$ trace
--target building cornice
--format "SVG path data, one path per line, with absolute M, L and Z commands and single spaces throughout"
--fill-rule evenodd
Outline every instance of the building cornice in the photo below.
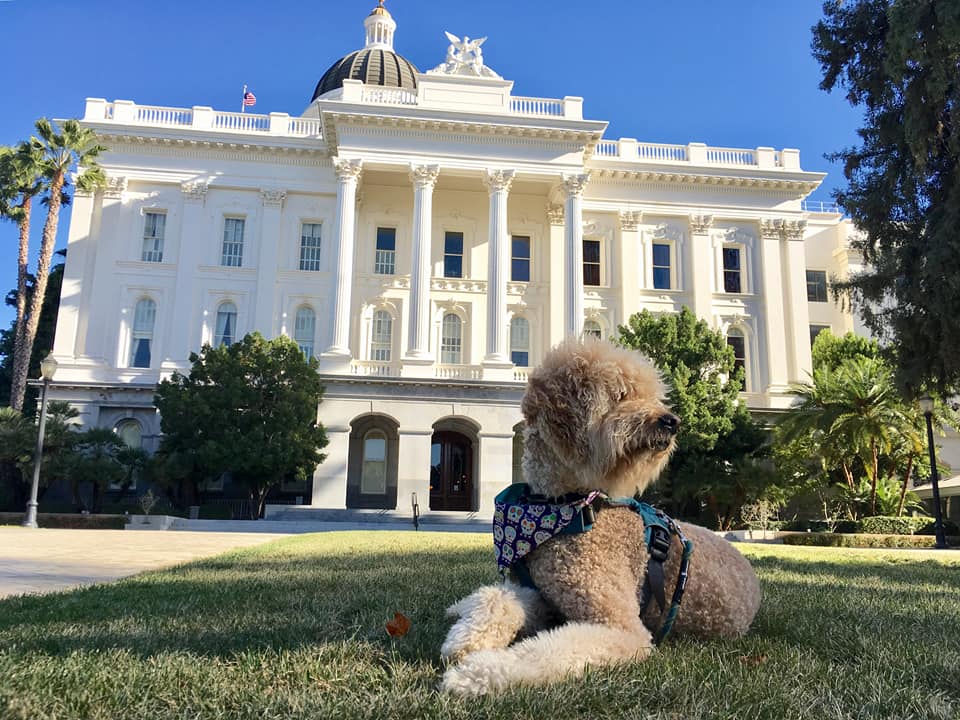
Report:
M 768 190 L 803 198 L 815 190 L 826 176 L 822 173 L 790 172 L 774 169 L 765 174 L 753 168 L 749 174 L 732 170 L 721 172 L 704 168 L 695 172 L 678 168 L 596 168 L 589 166 L 594 183 L 627 185 L 644 184 L 659 184 L 673 188 L 680 184 L 692 189 L 744 188 Z

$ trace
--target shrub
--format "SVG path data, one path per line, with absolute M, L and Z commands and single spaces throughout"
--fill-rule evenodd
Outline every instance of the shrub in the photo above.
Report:
M 861 522 L 854 520 L 838 520 L 835 525 L 833 532 L 838 533 L 856 533 L 861 531 Z
M 784 544 L 789 545 L 832 547 L 867 548 L 934 548 L 936 539 L 932 536 L 916 535 L 845 534 L 829 533 L 799 533 L 782 537 Z M 955 547 L 960 545 L 960 537 L 948 537 L 948 544 Z
M 944 534 L 950 536 L 956 536 L 960 535 L 960 525 L 951 520 L 943 520 Z M 926 524 L 915 532 L 921 535 L 935 535 L 935 531 L 936 525 L 935 520 L 931 520 Z
M 930 517 L 899 517 L 875 516 L 863 518 L 860 523 L 860 531 L 864 533 L 873 534 L 912 535 L 932 522 Z
M 74 513 L 70 514 L 40 513 L 37 518 L 38 526 L 42 528 L 77 529 L 124 529 L 127 518 L 120 515 L 85 514 Z M 22 523 L 25 513 L 0 513 L 0 525 L 18 525 Z

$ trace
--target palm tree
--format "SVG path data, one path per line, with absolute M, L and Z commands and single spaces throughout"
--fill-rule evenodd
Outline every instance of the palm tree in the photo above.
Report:
M 31 143 L 22 143 L 16 147 L 0 147 L 0 216 L 17 223 L 19 232 L 19 244 L 16 301 L 16 318 L 12 375 L 18 377 L 20 365 L 29 362 L 30 353 L 25 350 L 26 327 L 25 318 L 27 298 L 27 285 L 30 225 L 33 199 L 45 190 L 46 184 L 41 171 L 39 153 Z M 23 393 L 11 396 L 11 405 L 17 410 L 23 410 Z
M 15 366 L 11 390 L 11 405 L 21 408 L 25 393 L 29 361 L 38 328 L 40 313 L 46 291 L 58 226 L 60 209 L 63 203 L 68 173 L 77 167 L 76 188 L 88 192 L 105 184 L 105 176 L 95 159 L 106 149 L 97 143 L 96 135 L 91 129 L 82 127 L 78 120 L 65 120 L 62 125 L 62 131 L 59 135 L 50 121 L 42 117 L 36 124 L 37 136 L 32 137 L 29 143 L 32 153 L 36 153 L 42 175 L 47 185 L 48 212 L 43 230 L 34 292 L 27 312 L 23 340 L 23 357 Z

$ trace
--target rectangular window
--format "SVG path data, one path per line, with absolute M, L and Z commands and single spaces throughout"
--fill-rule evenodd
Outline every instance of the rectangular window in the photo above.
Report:
M 221 265 L 225 267 L 242 267 L 243 252 L 245 220 L 240 218 L 225 218 L 221 260 Z
M 726 247 L 722 249 L 723 259 L 723 284 L 724 292 L 731 293 L 742 293 L 741 261 L 741 253 L 740 248 L 734 247 Z
M 445 232 L 443 276 L 447 278 L 463 278 L 463 232 Z
M 320 271 L 321 235 L 321 224 L 317 223 L 303 223 L 301 227 L 300 255 L 299 260 L 299 269 L 303 271 Z
M 733 348 L 735 359 L 735 369 L 740 369 L 743 374 L 742 377 L 740 391 L 746 391 L 746 361 L 745 338 L 741 335 L 728 335 L 727 340 L 728 345 Z
M 512 236 L 511 280 L 517 282 L 529 282 L 530 278 L 530 237 L 524 236 Z
M 162 262 L 165 230 L 165 214 L 156 212 L 145 212 L 145 219 L 141 258 L 142 262 Z
M 812 324 L 809 326 L 810 340 L 811 347 L 812 347 L 817 337 L 821 332 L 826 331 L 830 331 L 831 327 L 828 325 L 820 325 Z
M 825 271 L 813 270 L 806 270 L 807 295 L 809 302 L 827 302 L 827 279 Z
M 378 227 L 377 230 L 374 273 L 379 274 L 391 275 L 395 274 L 396 228 L 388 228 Z
M 583 240 L 583 282 L 585 286 L 600 286 L 600 241 L 596 240 Z
M 652 247 L 653 289 L 671 289 L 671 245 L 662 243 L 654 243 Z

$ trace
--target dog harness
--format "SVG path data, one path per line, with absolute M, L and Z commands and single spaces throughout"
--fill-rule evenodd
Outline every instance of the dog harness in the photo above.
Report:
M 591 531 L 598 510 L 604 506 L 625 506 L 635 511 L 643 520 L 648 554 L 647 574 L 642 592 L 640 615 L 644 613 L 651 599 L 655 599 L 662 613 L 666 606 L 663 565 L 668 556 L 673 535 L 678 536 L 683 548 L 678 578 L 666 618 L 657 635 L 656 642 L 662 642 L 670 632 L 680 608 L 689 570 L 689 561 L 693 551 L 693 542 L 685 538 L 676 523 L 662 511 L 634 498 L 611 498 L 598 491 L 583 495 L 575 494 L 553 499 L 531 494 L 527 483 L 519 483 L 508 486 L 496 496 L 493 529 L 495 552 L 499 573 L 505 577 L 508 569 L 520 584 L 536 589 L 526 565 L 525 557 L 541 545 L 562 534 L 575 534 Z

